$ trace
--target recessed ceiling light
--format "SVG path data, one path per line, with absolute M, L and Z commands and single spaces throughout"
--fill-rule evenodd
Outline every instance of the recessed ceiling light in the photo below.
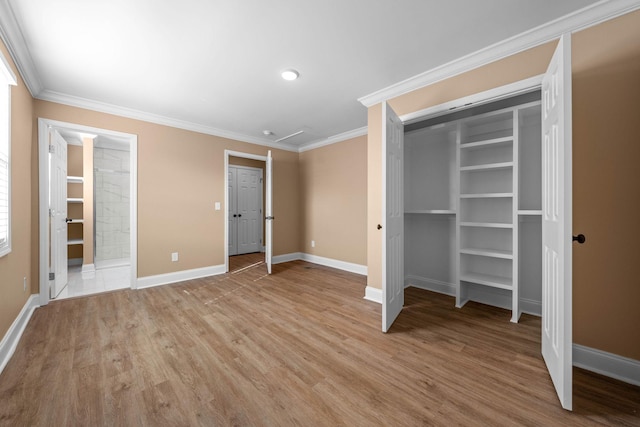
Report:
M 295 80 L 299 77 L 299 73 L 297 70 L 293 69 L 289 69 L 282 71 L 281 75 L 284 80 L 291 81 Z
M 266 136 L 271 136 L 275 134 L 272 131 L 268 130 L 263 130 L 263 134 Z

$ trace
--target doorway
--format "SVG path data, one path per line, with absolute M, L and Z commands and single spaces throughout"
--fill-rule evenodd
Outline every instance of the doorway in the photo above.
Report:
M 113 131 L 45 119 L 38 119 L 39 143 L 39 183 L 40 275 L 39 280 L 41 305 L 47 304 L 49 300 L 90 294 L 123 288 L 135 288 L 137 276 L 137 194 L 137 136 Z
M 251 253 L 264 252 L 263 220 L 264 205 L 263 201 L 264 187 L 264 162 L 250 159 L 243 159 L 232 156 L 229 160 L 228 181 L 228 197 L 227 204 L 229 220 L 229 239 L 228 246 L 229 256 L 241 255 Z M 253 166 L 245 166 L 240 164 L 250 164 Z
M 272 212 L 272 162 L 271 151 L 268 151 L 267 156 L 256 155 L 247 153 L 225 150 L 224 165 L 225 205 L 225 271 L 229 272 L 230 262 L 229 257 L 242 254 L 259 253 L 264 252 L 264 262 L 267 268 L 267 274 L 271 274 L 272 244 L 272 224 L 274 218 Z

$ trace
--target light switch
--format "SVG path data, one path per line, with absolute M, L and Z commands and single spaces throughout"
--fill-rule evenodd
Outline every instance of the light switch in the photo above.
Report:
M 218 211 L 221 209 L 221 205 L 220 202 L 215 202 L 215 210 Z

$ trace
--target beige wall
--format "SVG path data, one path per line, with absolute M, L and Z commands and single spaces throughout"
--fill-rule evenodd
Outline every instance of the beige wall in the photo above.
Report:
M 265 147 L 78 108 L 37 100 L 35 104 L 35 117 L 39 117 L 134 134 L 138 135 L 138 275 L 142 277 L 178 271 L 224 264 L 224 175 L 224 149 L 263 155 L 269 150 Z M 297 252 L 300 223 L 298 195 L 298 154 L 272 148 L 274 181 L 274 255 Z M 171 262 L 171 252 L 179 252 L 179 262 Z M 221 201 L 222 209 L 215 212 L 213 204 Z
M 4 44 L 0 40 L 0 50 L 10 65 L 13 71 L 18 78 L 18 85 L 11 87 L 11 226 L 12 252 L 0 258 L 0 338 L 4 336 L 29 297 L 33 282 L 37 280 L 37 276 L 32 276 L 32 206 L 31 200 L 32 178 L 31 167 L 34 154 L 32 141 L 33 101 L 10 56 Z M 23 280 L 27 278 L 27 291 L 23 291 Z
M 640 134 L 638 123 L 640 115 L 640 11 L 574 34 L 573 40 L 573 209 L 573 232 L 586 234 L 586 244 L 573 246 L 573 272 L 574 342 L 640 360 L 640 276 L 637 271 L 640 254 Z
M 301 214 L 304 219 L 300 242 L 301 249 L 305 253 L 362 265 L 367 265 L 366 223 L 367 213 L 367 136 L 362 136 L 335 144 L 300 153 L 300 158 Z M 311 247 L 311 240 L 315 240 L 315 247 Z
M 587 244 L 574 247 L 573 335 L 575 343 L 640 360 L 640 342 L 638 331 L 640 320 L 640 283 L 635 266 L 640 255 L 636 242 L 640 236 L 640 227 L 637 216 L 640 199 L 640 150 L 637 123 L 640 112 L 640 44 L 634 41 L 640 40 L 640 11 L 574 34 L 573 40 L 574 222 L 574 231 L 587 235 Z M 398 114 L 404 114 L 544 73 L 555 46 L 553 42 L 393 99 L 390 103 Z M 380 152 L 382 117 L 380 105 L 369 108 L 369 215 L 368 244 L 369 248 L 368 285 L 381 288 L 381 233 L 376 230 L 374 217 L 381 211 L 382 201 L 378 187 L 382 184 L 375 179 L 381 169 L 381 158 L 373 153 Z

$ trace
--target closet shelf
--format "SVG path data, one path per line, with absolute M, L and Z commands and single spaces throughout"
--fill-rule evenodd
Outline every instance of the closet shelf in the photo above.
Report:
M 85 221 L 82 219 L 70 219 L 72 220 L 67 223 L 69 224 L 82 223 Z
M 474 273 L 462 273 L 459 280 L 463 281 L 482 285 L 497 288 L 509 290 L 513 289 L 512 288 L 512 280 L 508 278 L 504 277 L 484 274 Z
M 69 246 L 74 245 L 81 245 L 83 244 L 83 240 L 81 239 L 69 239 L 67 243 Z
M 473 255 L 505 259 L 513 259 L 513 251 L 508 251 L 489 249 L 480 249 L 468 248 L 464 248 L 460 250 L 461 254 Z
M 461 149 L 471 149 L 484 146 L 498 144 L 513 142 L 513 136 L 506 136 L 508 137 L 503 137 L 484 140 L 478 141 L 477 142 L 461 143 L 460 146 Z
M 511 198 L 513 197 L 513 193 L 479 193 L 475 194 L 470 193 L 466 194 L 460 194 L 460 198 L 462 199 L 475 198 Z
M 509 223 L 501 223 L 479 222 L 462 222 L 461 221 L 460 226 L 465 227 L 474 227 L 489 228 L 493 228 L 512 229 L 513 225 Z
M 524 215 L 537 216 L 541 216 L 542 214 L 542 210 L 519 210 L 517 211 L 518 215 Z
M 472 171 L 495 170 L 504 169 L 509 169 L 513 167 L 513 162 L 502 162 L 498 163 L 484 164 L 480 165 L 466 166 L 459 167 L 461 172 Z
M 84 178 L 81 176 L 67 176 L 67 182 L 70 183 L 82 183 L 84 182 Z
M 83 203 L 83 198 L 67 198 L 67 203 Z
M 457 213 L 453 210 L 408 210 L 403 213 L 408 214 L 426 214 L 445 215 L 454 215 Z

